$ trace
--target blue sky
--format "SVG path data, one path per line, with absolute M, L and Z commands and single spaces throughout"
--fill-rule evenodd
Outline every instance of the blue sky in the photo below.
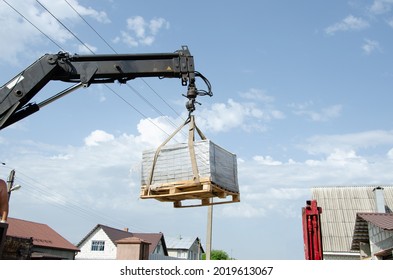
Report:
M 1 73 L 0 84 L 4 84 L 45 53 L 56 53 L 62 49 L 71 53 L 133 53 L 172 52 L 187 44 L 195 60 L 196 69 L 210 79 L 215 96 L 199 98 L 201 104 L 195 112 L 197 124 L 209 139 L 237 155 L 241 203 L 214 206 L 213 248 L 224 250 L 237 259 L 304 259 L 301 225 L 301 209 L 310 197 L 312 186 L 387 184 L 393 182 L 393 135 L 391 115 L 393 80 L 392 51 L 393 39 L 393 0 L 353 1 L 202 1 L 191 3 L 180 1 L 141 1 L 9 0 L 10 4 L 32 23 L 27 22 L 4 1 L 0 1 L 0 65 Z M 0 132 L 0 161 L 7 163 L 0 167 L 0 176 L 6 178 L 11 169 L 16 169 L 16 183 L 23 187 L 12 195 L 10 216 L 48 224 L 72 242 L 77 243 L 98 223 L 118 228 L 129 227 L 131 231 L 162 232 L 167 236 L 197 236 L 206 241 L 207 208 L 174 209 L 171 204 L 139 199 L 141 154 L 144 149 L 156 147 L 175 129 L 173 123 L 180 125 L 186 114 L 184 94 L 186 90 L 177 79 L 146 78 L 128 82 L 131 87 L 115 84 L 110 86 L 122 99 L 100 84 L 81 89 L 46 107 L 34 115 Z M 66 88 L 68 84 L 50 83 L 33 100 L 39 102 Z M 45 6 L 62 24 L 52 17 L 39 3 Z

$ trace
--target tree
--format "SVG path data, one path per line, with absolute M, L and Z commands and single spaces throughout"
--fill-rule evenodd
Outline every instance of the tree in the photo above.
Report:
M 211 253 L 211 260 L 228 260 L 230 259 L 229 254 L 222 250 L 212 250 Z M 202 259 L 205 260 L 206 260 L 206 254 L 203 254 Z

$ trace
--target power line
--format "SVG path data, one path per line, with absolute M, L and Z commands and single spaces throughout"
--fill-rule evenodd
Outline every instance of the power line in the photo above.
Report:
M 52 194 L 42 187 L 42 185 L 36 181 L 36 185 L 31 188 L 27 186 L 33 186 L 29 182 L 22 179 L 19 179 L 25 187 L 24 189 L 31 193 L 34 196 L 41 200 L 52 203 L 53 205 L 70 213 L 73 213 L 78 216 L 86 218 L 90 217 L 94 217 L 108 221 L 112 223 L 114 222 L 124 227 L 124 222 L 116 221 L 113 217 L 109 217 L 95 211 L 94 212 L 89 209 L 83 208 L 76 204 L 70 201 L 65 197 L 57 193 L 56 194 Z M 25 20 L 33 26 L 60 49 L 62 50 L 64 49 L 51 38 L 40 29 L 26 17 L 14 7 L 5 0 L 2 0 L 11 8 Z M 109 89 L 140 114 L 146 118 L 148 118 L 120 96 L 112 89 L 108 87 Z M 51 197 L 56 196 L 57 198 L 56 200 L 44 199 L 44 197 Z M 76 37 L 67 27 L 58 20 L 60 24 Z M 36 1 L 43 7 L 53 16 L 39 1 Z M 35 180 L 24 174 L 18 171 L 20 173 L 34 181 Z M 80 42 L 88 48 L 79 38 L 77 38 Z M 158 125 L 152 122 L 154 125 L 162 130 Z
M 155 123 L 149 118 L 129 102 L 107 85 L 105 84 L 106 87 L 119 98 L 143 117 L 149 120 L 151 123 L 165 134 L 170 135 L 169 133 L 168 133 Z M 14 7 L 11 5 L 5 0 L 2 0 L 24 19 L 38 30 L 47 38 L 59 48 L 59 49 L 64 50 L 61 46 L 52 39 L 44 32 L 40 29 L 26 17 Z M 47 12 L 73 36 L 82 44 L 93 54 L 95 53 L 78 37 L 66 26 L 52 13 L 41 3 L 37 0 L 35 1 L 42 6 Z M 154 108 L 155 108 L 156 112 L 160 110 L 153 106 L 150 102 L 145 99 L 147 103 Z M 139 93 L 137 94 L 141 97 L 142 96 L 136 89 L 132 88 L 134 92 Z M 161 112 L 160 115 L 164 115 Z M 176 125 L 174 124 L 172 123 L 172 125 Z
M 95 54 L 95 52 L 90 48 L 77 36 L 64 24 L 52 13 L 38 0 L 35 1 L 44 8 L 56 21 L 60 24 L 73 36 L 84 46 L 93 54 Z M 157 109 L 154 105 L 145 98 L 135 89 L 129 85 L 127 83 L 127 86 L 131 89 L 143 100 L 148 104 L 160 115 L 164 116 L 164 114 Z M 93 30 L 96 34 L 98 34 L 101 39 L 103 37 L 89 24 L 88 24 Z M 128 106 L 129 105 L 146 118 L 144 114 L 143 114 L 133 106 L 132 106 L 127 102 Z M 79 16 L 83 18 L 79 13 L 77 13 Z M 110 48 L 116 52 L 114 53 L 117 53 L 112 47 Z M 68 5 L 72 6 L 71 5 L 66 1 Z M 77 12 L 74 8 L 73 11 Z M 124 101 L 126 100 L 122 98 L 123 102 Z M 172 123 L 173 127 L 174 126 L 176 125 Z M 86 19 L 84 21 L 87 23 Z M 104 41 L 108 44 L 105 40 Z M 155 126 L 157 126 L 156 123 Z M 163 131 L 161 128 L 160 129 Z
M 64 51 L 62 47 L 46 34 L 39 28 L 15 8 L 5 0 L 2 1 L 5 3 L 17 13 L 25 20 L 29 23 L 34 27 L 42 34 L 54 44 L 61 50 Z
M 62 26 L 83 45 L 92 53 L 94 54 L 94 52 L 78 37 L 68 28 L 52 13 L 43 5 L 37 0 L 36 0 L 38 4 L 40 4 L 51 16 L 55 18 L 58 22 Z M 152 124 L 158 128 L 166 134 L 170 135 L 166 132 L 159 126 L 151 120 L 144 114 L 127 101 L 117 93 L 111 88 L 106 85 L 108 89 L 121 99 L 128 105 L 145 118 L 149 120 Z M 53 43 L 61 49 L 64 49 L 59 45 L 36 26 L 22 14 L 18 10 L 13 7 L 5 0 L 2 0 L 7 4 L 24 19 L 36 28 L 46 37 Z M 65 206 L 66 209 L 73 209 L 71 210 L 86 214 L 90 211 L 80 207 L 67 200 L 63 198 L 59 200 L 64 203 L 68 202 L 66 203 L 73 206 L 69 208 Z M 41 195 L 46 193 L 42 188 L 37 190 Z M 157 108 L 153 106 L 161 115 L 163 115 Z M 103 217 L 102 215 L 98 215 L 98 217 Z M 148 100 L 147 103 L 152 105 Z M 158 96 L 158 94 L 153 90 Z
M 181 116 L 170 104 L 165 101 L 166 100 L 162 98 L 161 95 L 156 92 L 145 80 L 145 79 L 142 78 L 142 81 L 154 92 L 156 96 L 160 98 L 162 102 L 163 101 L 177 116 L 181 117 Z M 184 119 L 183 120 L 184 122 Z
M 117 54 L 116 50 L 99 34 L 93 26 L 89 24 L 87 20 L 66 0 L 64 0 L 73 10 L 91 29 L 95 32 L 97 36 L 99 36 L 112 51 Z
M 88 22 L 71 4 L 66 0 L 64 0 L 73 10 L 95 33 L 98 37 L 102 39 L 105 44 L 116 54 L 118 54 L 118 53 L 99 33 L 92 25 L 88 23 Z M 147 83 L 145 79 L 141 78 L 141 79 L 151 90 L 154 94 L 171 109 L 174 113 L 180 117 L 182 116 L 168 103 L 162 98 L 160 94 L 158 94 L 156 90 L 153 89 L 149 83 Z M 164 116 L 164 114 L 157 109 L 153 104 L 143 97 L 142 96 L 137 90 L 131 87 L 127 84 L 135 93 L 147 103 L 160 115 Z
M 66 26 L 54 15 L 38 0 L 35 1 L 48 12 L 56 21 L 60 24 L 71 34 L 84 46 L 92 53 L 94 54 L 94 52 L 75 34 Z
M 110 224 L 114 224 L 120 227 L 124 227 L 127 225 L 122 221 L 118 220 L 112 216 L 110 217 L 103 213 L 91 208 L 86 208 L 82 207 L 78 204 L 72 201 L 67 197 L 57 192 L 51 192 L 49 187 L 46 186 L 34 179 L 29 176 L 18 170 L 16 179 L 23 187 L 23 189 L 39 200 L 43 201 L 51 204 L 57 208 L 73 214 L 82 218 L 87 219 L 94 218 L 98 220 L 103 220 Z M 143 231 L 141 228 L 134 225 L 135 226 L 130 226 L 138 231 Z M 21 174 L 28 179 L 21 178 L 18 174 Z
M 95 52 L 90 48 L 75 34 L 64 24 L 51 12 L 38 0 L 35 1 L 42 7 L 62 26 L 73 36 L 84 46 L 93 54 L 95 54 Z M 113 92 L 114 94 L 120 98 L 127 104 L 144 117 L 148 119 L 148 117 L 135 107 L 128 102 L 107 85 L 104 85 Z M 141 95 L 138 91 L 127 84 L 127 86 L 133 90 L 136 94 L 153 108 L 160 115 L 165 115 L 159 111 L 156 107 Z M 154 125 L 166 134 L 170 135 L 166 132 L 156 124 L 152 122 Z M 99 35 L 99 37 L 103 39 L 101 35 L 89 24 L 88 24 L 95 32 L 95 33 Z M 73 9 L 79 16 L 83 18 L 74 8 Z M 66 1 L 68 5 L 72 7 L 67 1 Z M 111 47 L 112 50 L 116 51 Z M 86 19 L 84 21 L 87 23 Z M 108 44 L 105 40 L 104 41 Z

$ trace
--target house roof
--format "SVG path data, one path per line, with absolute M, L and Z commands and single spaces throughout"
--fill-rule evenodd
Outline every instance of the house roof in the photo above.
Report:
M 14 218 L 7 218 L 8 225 L 7 236 L 17 237 L 22 238 L 32 238 L 34 246 L 54 248 L 73 251 L 79 251 L 79 249 L 68 241 L 63 237 L 47 225 L 45 224 L 28 221 Z
M 380 228 L 384 230 L 392 231 L 393 229 L 393 213 L 357 213 L 357 217 L 361 218 L 361 219 L 371 223 Z
M 353 237 L 351 248 L 353 250 L 359 250 L 360 242 L 369 243 L 369 234 L 368 223 L 374 224 L 376 226 L 384 230 L 393 231 L 393 213 L 357 213 L 354 232 Z
M 393 207 L 393 185 L 367 185 L 365 186 L 338 186 L 316 187 L 312 188 L 312 199 L 317 200 L 318 206 L 322 208 L 321 219 L 322 241 L 324 252 L 348 252 L 357 253 L 351 249 L 352 241 L 357 213 L 363 213 L 376 212 L 376 206 L 374 189 L 382 186 L 385 200 L 385 207 L 389 212 Z
M 180 249 L 189 250 L 191 247 L 195 242 L 199 242 L 199 243 L 203 253 L 204 251 L 200 242 L 199 238 L 197 236 L 196 238 L 179 236 L 180 237 L 172 238 L 167 238 L 166 241 L 168 250 L 173 249 Z
M 131 237 L 136 237 L 141 239 L 151 244 L 149 247 L 149 254 L 153 253 L 153 252 L 161 240 L 161 242 L 164 250 L 164 254 L 167 255 L 167 249 L 163 233 L 133 233 L 126 230 L 122 230 L 103 225 L 98 224 L 78 243 L 78 247 L 98 229 L 101 228 L 112 242 L 116 245 L 116 241 L 126 238 Z

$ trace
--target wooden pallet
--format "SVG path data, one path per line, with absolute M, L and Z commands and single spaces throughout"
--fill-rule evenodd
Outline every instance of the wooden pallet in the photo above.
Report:
M 175 208 L 195 207 L 229 203 L 240 202 L 240 193 L 229 191 L 219 186 L 208 180 L 202 180 L 198 183 L 193 181 L 181 181 L 170 183 L 166 183 L 154 188 L 149 189 L 146 185 L 142 186 L 141 190 L 140 199 L 146 199 L 152 198 L 163 202 L 173 202 Z M 183 205 L 181 202 L 185 200 L 199 200 L 200 204 Z M 214 201 L 213 198 L 218 198 L 222 201 Z

